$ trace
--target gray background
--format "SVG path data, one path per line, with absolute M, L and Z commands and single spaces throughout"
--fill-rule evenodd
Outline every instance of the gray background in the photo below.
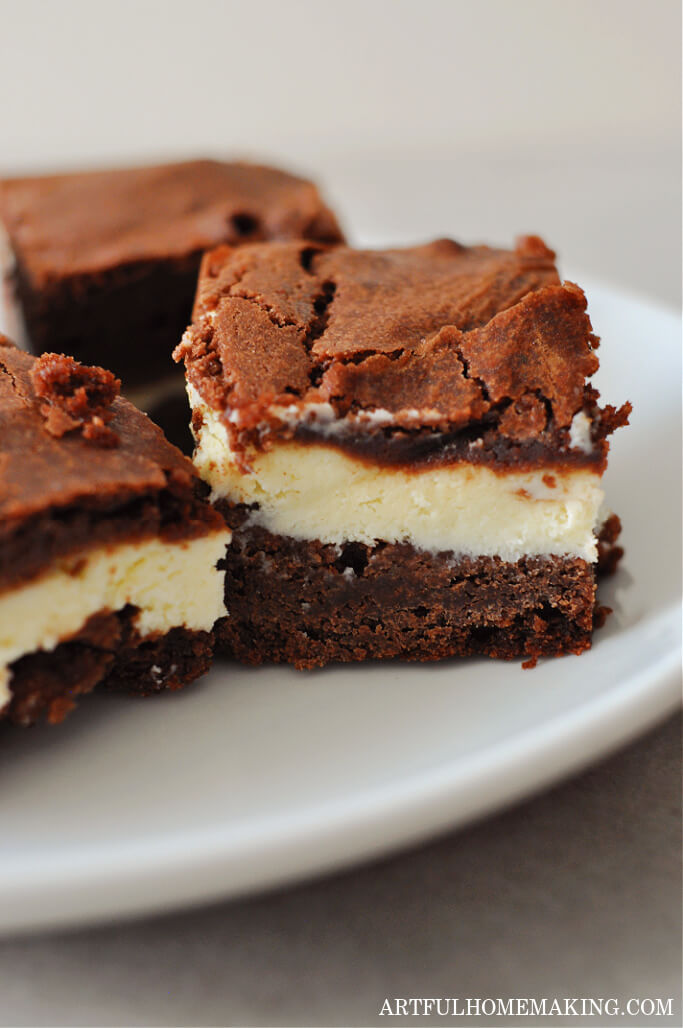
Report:
M 0 115 L 0 171 L 184 154 L 234 152 L 272 158 L 320 177 L 352 236 L 406 241 L 434 234 L 508 243 L 517 232 L 537 231 L 559 250 L 563 266 L 678 306 L 680 302 L 680 15 L 678 2 L 491 0 L 249 3 L 51 2 L 0 0 L 0 65 L 4 87 Z M 377 1015 L 385 996 L 674 996 L 677 1014 L 667 1023 L 680 1025 L 681 907 L 680 862 L 680 723 L 675 719 L 576 780 L 461 833 L 377 865 L 259 898 L 141 922 L 0 943 L 0 1023 L 7 1025 L 345 1025 L 385 1023 Z

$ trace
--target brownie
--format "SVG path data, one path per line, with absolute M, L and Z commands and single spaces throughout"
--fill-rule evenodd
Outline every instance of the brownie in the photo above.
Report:
M 237 244 L 249 240 L 308 238 L 334 242 L 342 239 L 337 221 L 311 182 L 273 168 L 243 163 L 197 160 L 165 165 L 6 179 L 0 183 L 0 219 L 4 224 L 15 263 L 10 276 L 26 324 L 30 349 L 36 354 L 47 351 L 71 353 L 76 359 L 112 368 L 123 380 L 126 393 L 174 374 L 170 354 L 189 321 L 202 251 L 223 242 Z M 138 393 L 134 399 L 150 412 L 157 397 Z
M 197 446 L 194 460 L 234 533 L 225 557 L 227 618 L 216 627 L 220 647 L 245 662 L 289 661 L 299 668 L 369 658 L 435 659 L 476 654 L 507 658 L 578 653 L 590 646 L 594 624 L 604 618 L 595 593 L 599 561 L 613 570 L 619 558 L 617 518 L 605 518 L 600 481 L 608 456 L 608 435 L 628 420 L 630 406 L 602 406 L 590 379 L 598 367 L 597 344 L 581 288 L 560 279 L 553 252 L 537 237 L 528 235 L 510 251 L 441 240 L 421 246 L 375 252 L 293 242 L 218 247 L 204 257 L 191 327 L 174 355 L 185 362 Z
M 159 428 L 118 394 L 119 381 L 108 371 L 79 364 L 69 356 L 46 354 L 36 360 L 0 336 L 0 715 L 25 725 L 44 715 L 54 722 L 73 706 L 75 697 L 98 686 L 145 692 L 181 687 L 207 669 L 212 655 L 214 621 L 222 612 L 223 575 L 215 566 L 230 537 L 220 516 L 207 501 L 205 488 L 188 459 L 167 442 Z M 176 598 L 160 599 L 156 594 L 168 587 L 154 573 L 164 574 L 171 589 L 187 574 L 208 592 L 196 602 L 197 609 L 184 610 Z

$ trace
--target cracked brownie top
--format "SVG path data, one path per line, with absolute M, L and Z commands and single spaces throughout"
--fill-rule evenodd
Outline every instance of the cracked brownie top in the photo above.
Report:
M 408 459 L 418 443 L 433 459 L 435 445 L 462 459 L 464 444 L 473 459 L 536 460 L 541 451 L 564 451 L 568 459 L 603 463 L 606 453 L 604 437 L 627 418 L 628 409 L 598 408 L 596 390 L 586 383 L 598 366 L 597 345 L 580 287 L 560 281 L 552 253 L 538 237 L 523 237 L 511 251 L 480 246 L 466 247 L 447 239 L 412 248 L 372 251 L 299 243 L 253 244 L 236 249 L 223 246 L 204 256 L 192 324 L 173 356 L 186 362 L 188 380 L 208 407 L 220 413 L 235 451 L 268 446 L 276 436 L 324 437 L 333 444 L 363 450 L 378 459 Z M 586 417 L 590 436 L 577 445 L 576 415 Z
M 55 278 L 104 270 L 128 262 L 187 256 L 226 241 L 236 244 L 248 240 L 310 238 L 339 242 L 343 237 L 333 213 L 325 206 L 314 183 L 274 168 L 246 163 L 197 160 L 162 165 L 0 180 L 0 213 L 18 260 L 35 286 L 48 287 Z

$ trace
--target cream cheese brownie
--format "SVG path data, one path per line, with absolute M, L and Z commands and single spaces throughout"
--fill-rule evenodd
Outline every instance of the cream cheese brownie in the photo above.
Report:
M 225 614 L 223 573 L 216 568 L 231 537 L 222 519 L 206 500 L 206 489 L 187 459 L 165 440 L 160 430 L 143 414 L 117 395 L 119 383 L 109 372 L 80 365 L 68 357 L 47 354 L 36 360 L 0 336 L 0 717 L 25 725 L 44 717 L 57 722 L 73 707 L 76 697 L 97 687 L 145 693 L 183 686 L 207 670 L 212 656 L 214 622 Z
M 590 645 L 595 616 L 598 560 L 615 565 L 618 520 L 606 517 L 601 483 L 611 431 L 626 422 L 630 408 L 601 407 L 589 380 L 599 364 L 583 291 L 559 279 L 552 252 L 537 237 L 525 237 L 512 252 L 440 240 L 426 246 L 376 252 L 291 243 L 217 249 L 203 260 L 193 322 L 174 356 L 184 359 L 196 441 L 195 464 L 234 532 L 225 560 L 229 616 L 217 629 L 221 646 L 243 661 L 285 660 L 306 668 L 331 661 L 386 657 L 428 660 L 471 653 L 510 658 L 580 652 Z
M 29 348 L 34 352 L 67 352 L 80 361 L 110 368 L 123 380 L 124 393 L 135 403 L 156 416 L 174 436 L 175 398 L 182 393 L 182 379 L 175 372 L 170 354 L 189 321 L 201 254 L 220 243 L 236 244 L 248 240 L 309 238 L 328 242 L 343 239 L 337 222 L 313 183 L 274 168 L 235 162 L 196 160 L 164 165 L 8 179 L 0 182 L 0 219 L 4 224 L 12 258 L 9 264 L 10 283 L 27 329 Z

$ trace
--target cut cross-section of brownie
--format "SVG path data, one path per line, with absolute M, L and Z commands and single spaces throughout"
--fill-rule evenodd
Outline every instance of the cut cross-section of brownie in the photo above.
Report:
M 16 295 L 32 352 L 67 352 L 83 362 L 104 365 L 122 378 L 124 393 L 149 413 L 165 418 L 164 427 L 174 424 L 182 381 L 174 372 L 170 354 L 189 321 L 201 254 L 222 242 L 233 244 L 256 240 L 307 238 L 338 243 L 342 238 L 339 225 L 313 183 L 274 168 L 235 162 L 196 160 L 166 165 L 10 179 L 0 182 L 0 221 L 4 223 L 12 257 L 9 270 L 10 294 Z
M 580 652 L 589 646 L 596 617 L 596 573 L 599 561 L 615 566 L 618 519 L 605 513 L 600 479 L 606 465 L 609 433 L 626 422 L 630 407 L 601 407 L 589 379 L 597 368 L 596 344 L 581 288 L 560 281 L 551 251 L 537 237 L 524 237 L 512 251 L 463 246 L 448 240 L 403 250 L 367 251 L 289 243 L 218 249 L 204 258 L 192 325 L 175 353 L 185 361 L 196 442 L 195 464 L 234 531 L 226 556 L 227 617 L 217 630 L 221 646 L 243 661 L 284 660 L 305 668 L 335 661 L 388 657 L 426 660 L 473 653 L 509 658 Z
M 224 614 L 224 574 L 216 567 L 231 537 L 219 513 L 207 502 L 206 489 L 189 462 L 145 415 L 117 395 L 119 382 L 107 371 L 78 364 L 72 358 L 47 353 L 36 360 L 0 336 L 0 717 L 25 725 L 44 717 L 57 722 L 72 708 L 76 697 L 98 686 L 143 693 L 181 687 L 207 670 L 212 656 L 214 622 Z

